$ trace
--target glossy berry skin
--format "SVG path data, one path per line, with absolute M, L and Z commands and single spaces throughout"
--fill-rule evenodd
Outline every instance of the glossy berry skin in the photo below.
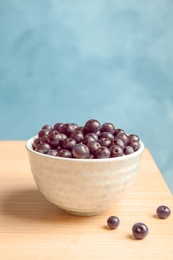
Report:
M 123 141 L 120 139 L 116 138 L 113 140 L 112 141 L 111 145 L 117 145 L 121 147 L 123 150 L 125 146 L 125 145 Z
M 78 126 L 75 130 L 75 131 L 79 131 L 83 133 L 84 135 L 85 131 L 83 126 Z
M 41 136 L 47 135 L 51 132 L 50 131 L 49 129 L 43 129 L 39 131 L 38 136 L 39 137 L 43 137 Z
M 36 151 L 40 153 L 47 154 L 47 153 L 51 148 L 51 146 L 47 143 L 42 143 L 38 144 L 35 148 L 35 152 Z
M 116 137 L 117 138 L 121 139 L 124 143 L 126 146 L 128 142 L 128 137 L 126 133 L 123 133 L 121 132 L 117 134 Z
M 147 226 L 143 223 L 139 222 L 137 222 L 137 223 L 133 225 L 132 229 L 132 233 L 135 238 L 138 239 L 143 239 L 147 236 L 149 231 Z
M 127 137 L 129 138 L 129 142 L 139 142 L 139 140 L 140 140 L 138 136 L 134 134 L 131 134 Z
M 111 140 L 112 140 L 114 139 L 114 135 L 110 132 L 102 132 L 99 137 L 100 138 L 107 138 Z
M 87 138 L 91 136 L 92 137 L 95 139 L 96 142 L 98 139 L 98 135 L 95 133 L 89 133 L 85 135 L 86 138 L 87 136 Z
M 128 146 L 131 146 L 135 152 L 136 151 L 138 150 L 140 146 L 139 142 L 135 141 L 130 141 L 132 142 L 128 142 Z
M 48 129 L 50 132 L 52 130 L 52 126 L 48 124 L 45 125 L 41 128 L 44 129 Z
M 111 144 L 111 140 L 105 137 L 100 138 L 98 139 L 98 143 L 102 146 L 109 147 Z
M 114 133 L 114 137 L 115 137 L 120 133 L 124 133 L 126 132 L 122 129 L 120 128 L 116 128 L 118 129 L 115 129 Z
M 107 220 L 107 224 L 111 229 L 115 229 L 119 226 L 120 222 L 119 218 L 116 216 L 110 216 Z
M 62 126 L 65 124 L 61 123 L 57 123 L 54 125 L 54 129 L 60 132 L 61 134 L 62 130 Z
M 67 150 L 71 151 L 74 146 L 76 145 L 76 141 L 74 139 L 69 137 L 70 138 L 65 139 L 62 144 L 62 148 Z
M 97 132 L 94 133 L 97 134 L 98 138 L 100 136 L 101 132 L 99 129 Z
M 78 127 L 78 124 L 74 123 L 71 123 L 74 127 L 75 131 Z
M 48 135 L 43 135 L 43 136 L 39 138 L 40 142 L 40 143 L 44 143 L 48 141 L 47 140 Z
M 87 144 L 93 141 L 95 141 L 95 137 L 94 137 L 91 135 L 85 135 L 85 136 L 82 141 L 84 143 L 82 144 L 89 145 Z
M 40 145 L 40 138 L 36 138 L 33 143 L 32 146 L 35 151 L 35 147 L 36 148 L 39 143 Z
M 57 156 L 57 152 L 60 150 L 68 150 L 70 153 L 67 154 L 67 152 L 61 151 L 59 156 L 69 157 L 75 158 L 79 158 L 72 155 L 72 151 L 73 147 L 77 144 L 81 144 L 86 145 L 89 151 L 89 155 L 85 159 L 97 159 L 115 157 L 124 156 L 136 152 L 140 147 L 140 139 L 137 135 L 133 134 L 127 134 L 124 130 L 119 128 L 115 129 L 115 127 L 111 122 L 107 122 L 101 125 L 99 121 L 95 119 L 89 119 L 84 125 L 80 126 L 75 123 L 64 123 L 60 122 L 56 123 L 53 127 L 49 124 L 45 124 L 38 133 L 37 136 L 32 145 L 33 149 L 38 152 L 43 153 L 54 156 Z M 86 157 L 83 154 L 81 158 Z M 80 157 L 80 155 L 76 155 Z
M 74 139 L 76 142 L 77 143 L 81 142 L 83 140 L 84 136 L 82 132 L 80 131 L 74 131 L 71 135 L 70 137 Z
M 57 153 L 57 156 L 60 157 L 71 158 L 72 157 L 72 153 L 68 150 L 64 149 L 60 149 Z
M 58 152 L 57 150 L 53 149 L 52 149 L 48 151 L 47 154 L 48 155 L 52 156 L 56 156 Z
M 51 147 L 55 148 L 59 145 L 62 140 L 62 135 L 59 133 L 52 133 L 54 132 L 50 133 L 47 137 L 47 141 Z
M 66 138 L 67 140 L 67 136 L 65 134 L 61 133 L 62 139 L 62 143 Z
M 76 127 L 74 124 L 70 123 L 66 123 L 65 125 L 64 123 L 61 129 L 62 133 L 66 135 L 68 137 L 70 137 L 73 132 L 75 131 Z
M 95 133 L 100 130 L 101 126 L 99 121 L 94 119 L 90 119 L 92 120 L 87 121 L 84 127 L 87 134 L 88 133 Z
M 80 143 L 78 144 L 77 144 L 73 147 L 72 152 L 73 157 L 76 158 L 84 159 L 89 158 L 89 153 L 90 155 L 89 148 L 85 145 L 86 144 Z
M 109 158 L 110 156 L 110 152 L 109 148 L 105 147 L 106 146 L 102 146 L 98 148 L 94 153 L 94 157 L 98 159 Z
M 106 122 L 102 125 L 101 130 L 101 132 L 109 132 L 113 134 L 114 134 L 115 130 L 115 126 L 111 123 L 110 122 Z
M 134 153 L 134 149 L 130 146 L 125 146 L 124 151 L 125 156 L 126 155 Z
M 102 146 L 96 141 L 90 141 L 92 142 L 88 143 L 88 147 L 90 151 L 91 154 L 95 154 L 93 153 L 100 147 Z
M 110 156 L 111 158 L 114 157 L 118 157 L 123 156 L 123 151 L 122 147 L 121 147 L 117 145 L 111 145 L 110 149 L 109 147 L 110 152 Z
M 170 208 L 164 205 L 162 205 L 158 207 L 156 211 L 157 216 L 160 218 L 164 219 L 168 218 L 171 214 L 171 212 Z

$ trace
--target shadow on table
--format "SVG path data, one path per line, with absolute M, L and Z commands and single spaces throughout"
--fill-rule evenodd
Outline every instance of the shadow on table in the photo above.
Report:
M 30 189 L 26 190 L 20 189 L 22 190 L 12 191 L 5 196 L 4 196 L 2 208 L 2 213 L 4 217 L 6 223 L 13 226 L 17 223 L 26 228 L 27 225 L 38 225 L 36 226 L 44 225 L 48 224 L 51 228 L 51 224 L 54 228 L 56 224 L 57 225 L 62 228 L 65 226 L 67 227 L 72 225 L 80 219 L 82 223 L 90 221 L 90 217 L 84 217 L 74 216 L 67 213 L 63 210 L 54 205 L 46 200 L 40 192 L 36 189 Z
M 56 217 L 61 215 L 65 213 L 64 212 L 53 204 L 49 203 L 37 189 L 24 189 L 26 190 L 21 189 L 21 190 L 12 191 L 7 194 L 4 199 L 3 209 L 4 211 L 7 215 L 11 215 L 14 217 L 24 218 L 35 219 L 39 219 L 43 221 L 45 220 L 46 221 L 50 219 L 54 219 L 56 214 Z

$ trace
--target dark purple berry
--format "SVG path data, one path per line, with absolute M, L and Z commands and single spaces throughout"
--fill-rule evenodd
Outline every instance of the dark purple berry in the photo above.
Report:
M 79 126 L 75 123 L 71 123 L 74 127 L 75 131 L 78 127 Z
M 39 143 L 40 145 L 40 138 L 36 138 L 33 143 L 34 144 L 32 144 L 34 151 L 36 147 Z
M 101 131 L 99 130 L 96 132 L 94 133 L 99 137 L 101 133 Z
M 88 143 L 88 147 L 90 151 L 91 154 L 95 154 L 94 153 L 97 149 L 101 147 L 101 145 L 96 141 L 92 141 Z
M 111 229 L 115 229 L 119 226 L 120 222 L 119 218 L 115 216 L 110 216 L 107 220 L 107 224 Z
M 135 224 L 134 224 L 132 228 L 132 232 L 133 236 L 137 239 L 141 239 L 145 238 L 148 234 L 148 227 L 143 223 L 139 222 Z
M 125 156 L 126 155 L 134 153 L 134 149 L 130 146 L 125 146 L 124 151 Z
M 91 135 L 86 135 L 83 139 L 83 141 L 82 139 L 83 144 L 88 145 L 88 143 L 90 143 L 92 141 L 96 141 L 95 138 Z
M 62 139 L 62 143 L 66 138 L 67 140 L 67 136 L 65 134 L 61 133 Z
M 59 132 L 57 133 L 52 133 L 54 132 L 50 133 L 47 137 L 47 141 L 50 145 L 52 148 L 56 148 L 60 143 L 62 140 L 62 136 Z
M 83 126 L 78 126 L 75 130 L 75 131 L 79 131 L 83 133 L 83 135 L 85 131 Z
M 41 136 L 47 135 L 51 132 L 50 131 L 49 129 L 43 129 L 39 131 L 38 136 L 39 137 L 43 137 Z
M 77 142 L 75 143 L 79 143 L 83 140 L 84 136 L 82 132 L 80 131 L 76 131 L 72 133 L 70 137 L 72 138 Z
M 58 152 L 58 151 L 54 149 L 52 149 L 48 151 L 47 154 L 47 155 L 56 156 Z
M 73 132 L 74 132 L 76 128 L 74 124 L 70 123 L 67 123 L 63 125 L 61 130 L 63 134 L 64 134 L 68 137 L 70 137 Z
M 116 138 L 120 139 L 125 143 L 123 144 L 127 145 L 129 139 L 128 138 L 127 134 L 125 133 L 120 132 L 120 134 L 119 132 L 116 136 Z
M 89 159 L 94 159 L 94 155 L 93 154 L 89 154 L 88 160 Z
M 90 136 L 94 138 L 96 142 L 98 139 L 98 135 L 95 133 L 88 133 L 84 136 L 86 137 Z
M 44 129 L 48 129 L 49 131 L 52 130 L 52 126 L 48 124 L 45 125 L 41 128 Z
M 47 143 L 42 143 L 38 144 L 35 148 L 35 152 L 36 151 L 40 153 L 47 154 L 47 153 L 51 148 L 51 146 Z
M 109 149 L 110 151 L 110 157 L 118 157 L 123 156 L 123 151 L 122 147 L 121 147 L 117 145 L 111 145 Z
M 90 155 L 89 149 L 85 144 L 81 143 L 78 144 L 77 144 L 73 147 L 72 151 L 73 157 L 83 159 L 89 158 L 89 153 Z
M 115 126 L 111 123 L 110 122 L 106 122 L 102 125 L 101 130 L 101 132 L 109 132 L 113 134 L 114 134 L 115 130 Z
M 109 158 L 110 156 L 110 152 L 109 148 L 105 147 L 106 146 L 102 146 L 98 148 L 94 153 L 95 158 L 100 159 L 105 158 Z
M 162 205 L 158 207 L 156 211 L 157 216 L 160 218 L 165 219 L 169 217 L 171 213 L 171 212 L 170 208 L 164 205 Z
M 139 142 L 133 141 L 130 142 L 129 141 L 127 145 L 132 147 L 134 151 L 137 151 L 138 150 L 140 146 Z
M 123 141 L 123 140 L 116 138 L 113 140 L 112 141 L 111 145 L 117 145 L 121 147 L 123 150 L 125 146 L 125 145 Z
M 118 128 L 116 129 L 115 129 L 114 133 L 114 137 L 118 136 L 116 135 L 120 133 L 124 133 L 126 132 L 122 129 Z
M 114 139 L 114 135 L 110 132 L 102 132 L 99 137 L 100 138 L 107 138 L 111 140 L 112 140 Z
M 60 132 L 61 134 L 62 132 L 62 126 L 65 124 L 61 123 L 57 123 L 54 125 L 54 129 Z
M 87 121 L 84 127 L 86 132 L 89 133 L 94 133 L 100 130 L 101 126 L 99 121 L 94 119 L 90 119 L 92 120 Z
M 62 143 L 62 148 L 67 150 L 71 151 L 74 146 L 76 145 L 76 141 L 72 138 L 69 138 L 65 139 Z
M 72 153 L 68 150 L 64 149 L 60 149 L 57 153 L 57 156 L 60 157 L 71 158 L 72 157 Z
M 111 140 L 107 138 L 101 137 L 103 138 L 99 138 L 98 140 L 98 144 L 99 142 L 101 146 L 109 147 L 111 144 Z
M 43 136 L 38 139 L 40 139 L 40 143 L 44 143 L 47 142 L 48 135 L 43 135 Z
M 131 134 L 127 137 L 129 138 L 129 142 L 139 142 L 139 140 L 140 140 L 138 136 L 134 134 Z

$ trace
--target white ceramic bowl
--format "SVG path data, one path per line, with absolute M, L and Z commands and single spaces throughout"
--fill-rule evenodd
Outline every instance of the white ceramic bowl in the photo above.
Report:
M 36 136 L 29 139 L 26 143 L 26 147 L 28 152 L 31 169 L 34 179 L 40 191 L 46 199 L 69 213 L 74 215 L 87 216 L 96 215 L 104 211 L 110 206 L 118 201 L 133 183 L 139 168 L 141 156 L 144 149 L 144 145 L 142 141 L 140 141 L 140 146 L 139 150 L 132 154 L 116 158 L 100 159 L 77 159 L 57 157 L 47 155 L 39 153 L 33 150 L 32 144 L 36 137 Z

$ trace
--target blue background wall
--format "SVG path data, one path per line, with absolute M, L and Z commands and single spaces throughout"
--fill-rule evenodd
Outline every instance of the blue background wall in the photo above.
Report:
M 173 143 L 172 139 L 173 125 L 173 17 L 173 0 L 147 0 L 143 1 L 127 0 L 118 1 L 114 0 L 66 0 L 24 1 L 0 0 L 0 139 L 27 139 L 36 133 L 46 123 L 53 124 L 57 122 L 76 122 L 81 125 L 91 118 L 96 118 L 102 123 L 106 121 L 111 121 L 118 127 L 123 128 L 128 132 L 138 134 L 150 150 L 169 187 L 173 192 Z

